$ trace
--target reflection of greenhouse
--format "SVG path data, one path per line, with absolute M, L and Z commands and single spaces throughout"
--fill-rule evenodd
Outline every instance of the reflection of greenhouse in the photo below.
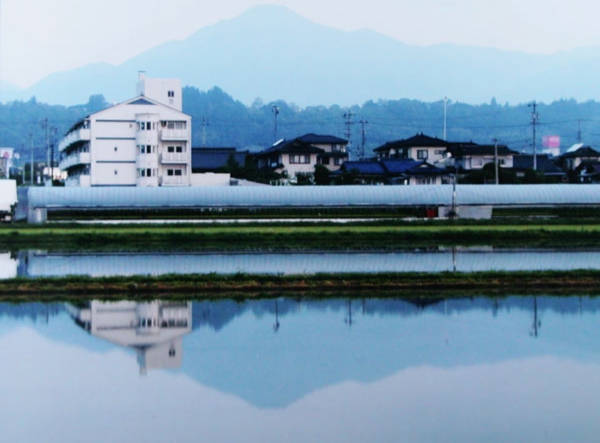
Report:
M 120 346 L 132 348 L 136 350 L 141 373 L 146 373 L 147 369 L 180 367 L 182 360 L 182 337 L 192 331 L 192 313 L 191 302 L 167 302 L 157 301 L 142 303 L 127 301 L 113 302 L 91 301 L 76 306 L 68 304 L 67 309 L 74 320 L 79 326 L 93 335 Z

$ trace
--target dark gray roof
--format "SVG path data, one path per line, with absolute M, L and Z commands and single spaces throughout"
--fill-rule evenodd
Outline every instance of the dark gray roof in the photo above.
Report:
M 374 149 L 375 152 L 383 152 L 388 151 L 391 149 L 405 148 L 416 147 L 449 147 L 452 143 L 443 140 L 436 137 L 430 137 L 421 133 L 409 138 L 385 143 L 385 144 L 379 147 Z
M 240 166 L 244 166 L 249 151 L 238 151 L 234 148 L 192 148 L 192 170 L 194 173 L 199 172 L 214 172 L 226 166 L 229 159 L 232 155 L 235 160 Z
M 323 150 L 312 145 L 321 144 L 347 144 L 349 141 L 330 135 L 319 135 L 310 133 L 290 140 L 284 140 L 256 154 L 258 156 L 267 155 L 274 152 L 302 152 L 315 153 L 324 152 Z
M 495 145 L 481 145 L 471 143 L 467 144 L 456 144 L 447 148 L 454 158 L 460 158 L 468 156 L 491 156 L 495 155 Z M 497 152 L 499 156 L 516 155 L 519 153 L 512 150 L 505 145 L 497 145 Z
M 600 152 L 596 151 L 589 146 L 584 146 L 572 152 L 568 152 L 562 155 L 561 158 L 589 158 L 600 157 Z
M 546 155 L 536 155 L 536 170 L 547 175 L 563 175 L 566 173 L 559 167 L 558 167 L 552 159 Z M 524 155 L 515 155 L 513 158 L 513 169 L 518 170 L 526 170 L 533 169 L 533 155 Z

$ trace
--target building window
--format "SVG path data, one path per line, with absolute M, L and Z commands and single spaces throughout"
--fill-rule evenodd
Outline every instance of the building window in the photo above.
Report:
M 310 156 L 308 155 L 294 154 L 290 154 L 289 157 L 290 164 L 309 164 L 310 162 Z
M 328 157 L 325 157 L 321 158 L 321 164 L 324 165 L 329 165 L 330 161 L 330 158 Z
M 118 170 L 114 170 L 114 175 L 118 175 Z
M 445 150 L 435 150 L 435 155 L 441 156 L 445 155 Z
M 339 166 L 343 163 L 343 159 L 341 158 L 334 158 L 334 165 Z
M 167 175 L 170 176 L 182 176 L 183 174 L 181 169 L 168 169 L 167 171 Z
M 428 150 L 424 149 L 421 149 L 417 150 L 417 158 L 421 160 L 424 160 L 428 158 Z
M 116 145 L 114 148 L 115 153 L 116 152 L 118 151 L 118 147 Z
M 175 92 L 171 90 L 169 91 L 168 92 L 168 97 L 172 97 L 171 98 L 175 96 Z

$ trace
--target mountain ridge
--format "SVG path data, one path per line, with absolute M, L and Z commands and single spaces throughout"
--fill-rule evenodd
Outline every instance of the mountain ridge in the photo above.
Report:
M 264 5 L 254 7 L 236 17 L 201 28 L 185 39 L 169 41 L 143 52 L 121 64 L 93 63 L 80 68 L 51 74 L 29 88 L 20 91 L 3 90 L 2 98 L 26 100 L 33 96 L 43 102 L 68 105 L 85 103 L 91 95 L 103 94 L 109 102 L 120 102 L 134 96 L 137 71 L 146 71 L 150 77 L 177 77 L 184 85 L 206 90 L 217 86 L 248 105 L 259 98 L 265 102 L 282 100 L 304 106 L 337 104 L 348 106 L 372 100 L 405 98 L 426 101 L 436 101 L 447 96 L 455 101 L 474 104 L 487 103 L 493 98 L 500 102 L 523 103 L 533 100 L 550 101 L 573 98 L 582 101 L 600 99 L 600 93 L 596 92 L 594 78 L 600 70 L 600 47 L 587 47 L 545 55 L 445 43 L 427 46 L 409 45 L 371 29 L 343 31 L 315 23 L 282 6 Z

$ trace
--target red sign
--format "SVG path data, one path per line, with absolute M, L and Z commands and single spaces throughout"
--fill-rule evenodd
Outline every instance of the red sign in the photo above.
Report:
M 543 139 L 543 145 L 544 147 L 553 148 L 559 148 L 561 143 L 560 142 L 560 136 L 554 136 L 556 135 L 552 136 L 544 136 Z

